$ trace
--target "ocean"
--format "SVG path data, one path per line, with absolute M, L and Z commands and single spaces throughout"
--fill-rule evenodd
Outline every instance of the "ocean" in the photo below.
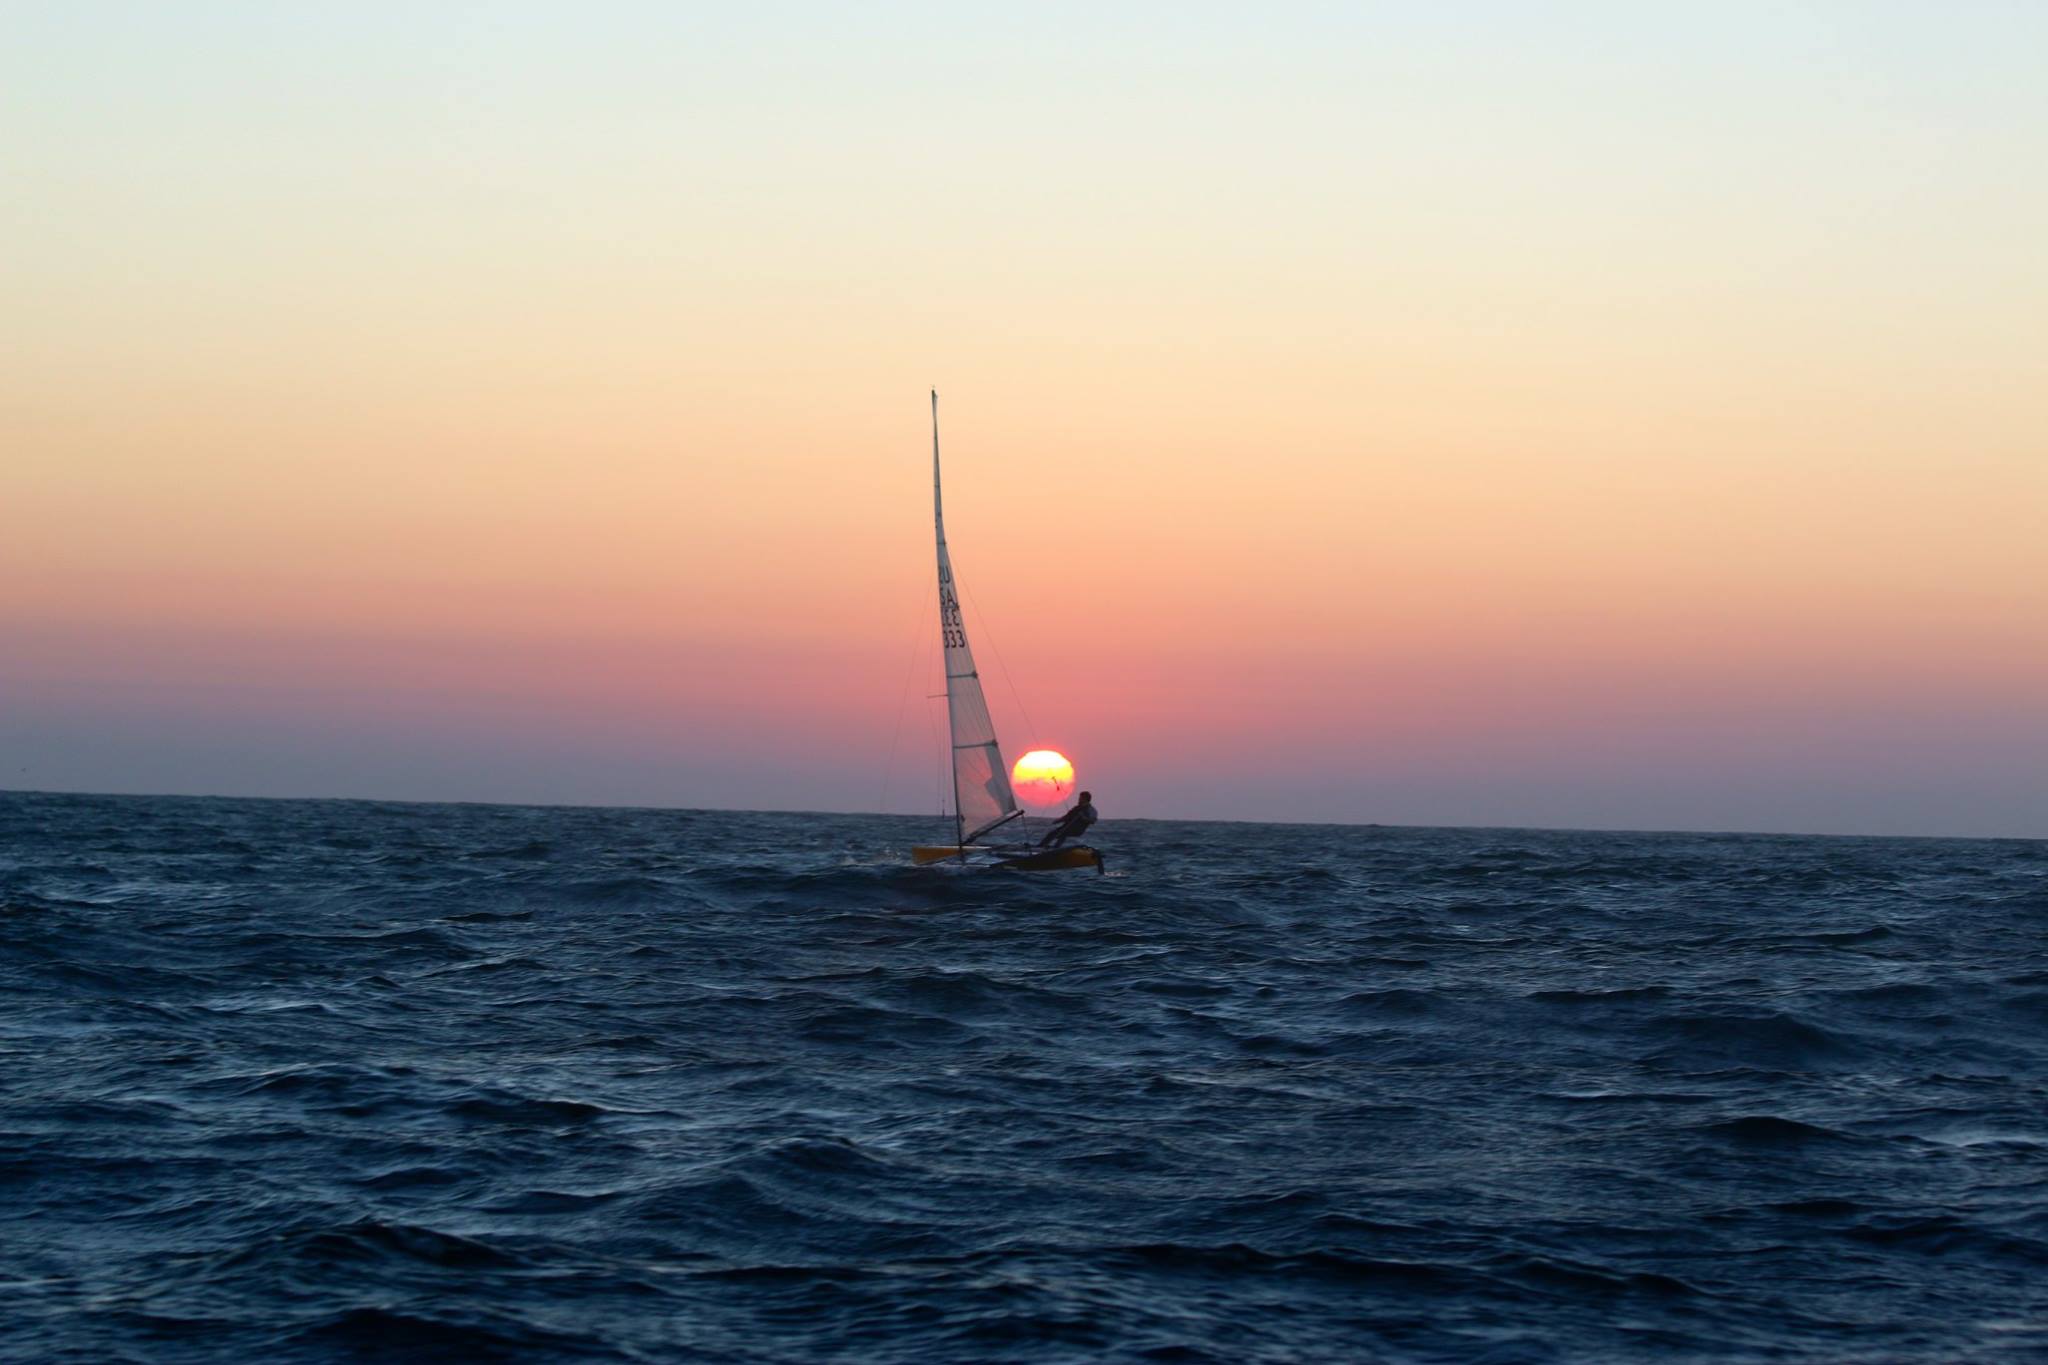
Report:
M 646 810 L 0 794 L 0 1359 L 43 1362 L 328 1361 L 2008 1361 L 2048 1354 L 2048 843 L 1106 821 L 1095 833 L 1111 875 L 912 869 L 907 847 L 942 832 L 934 819 Z

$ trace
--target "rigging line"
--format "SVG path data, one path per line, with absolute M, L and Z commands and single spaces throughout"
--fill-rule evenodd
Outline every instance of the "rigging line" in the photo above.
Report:
M 893 717 L 892 732 L 883 776 L 879 803 L 882 810 L 887 813 L 890 787 L 893 777 L 893 764 L 902 726 L 903 712 L 909 698 L 909 689 L 924 655 L 924 648 L 918 641 L 928 642 L 924 627 L 929 602 L 928 586 L 919 590 L 919 603 L 914 628 L 913 640 L 909 647 L 910 663 Z
M 1045 737 L 1038 732 L 1035 722 L 1026 708 L 993 635 L 987 626 L 985 617 L 972 593 L 971 589 L 959 584 L 963 589 L 966 597 L 977 618 L 981 636 L 988 644 L 997 661 L 1002 673 L 1028 729 L 1034 736 L 1033 742 L 1042 742 Z
M 981 636 L 988 644 L 991 653 L 996 657 L 999 668 L 1032 737 L 1031 743 L 1042 743 L 1046 738 L 1038 729 L 1022 699 L 994 637 L 994 633 L 987 627 L 986 619 L 971 591 L 963 583 L 962 588 L 979 626 Z M 1020 829 L 1029 829 L 1028 817 L 1020 804 L 1017 814 L 1024 818 L 1020 824 Z
M 947 738 L 950 742 L 950 700 L 945 690 L 935 694 L 927 694 L 925 712 L 929 743 L 938 763 L 933 769 L 934 783 L 934 805 L 942 818 L 946 813 L 943 798 L 945 785 L 951 776 L 951 754 L 943 749 L 938 732 L 932 700 L 947 699 L 949 723 Z M 926 678 L 929 686 L 930 669 L 926 661 L 931 652 L 931 639 L 928 632 L 920 648 L 918 673 Z M 945 666 L 942 648 L 936 665 L 943 674 Z M 932 600 L 937 603 L 937 594 Z
M 934 754 L 939 758 L 939 765 L 933 769 L 934 783 L 934 804 L 941 818 L 947 814 L 944 802 L 944 787 L 951 775 L 950 768 L 951 755 L 942 750 L 937 730 L 933 709 L 930 705 L 931 698 L 927 698 L 926 714 L 928 725 L 928 735 Z

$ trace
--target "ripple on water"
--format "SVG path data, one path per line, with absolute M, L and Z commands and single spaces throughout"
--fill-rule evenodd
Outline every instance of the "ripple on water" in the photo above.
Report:
M 906 866 L 930 822 L 872 817 L 14 795 L 0 796 L 0 1270 L 10 1296 L 0 1356 L 28 1360 L 845 1360 L 2018 1360 L 2038 1353 L 2048 1312 L 2048 1116 L 2048 957 L 2039 932 L 2048 858 L 2026 841 L 1849 840 L 1145 823 L 1107 825 L 1115 877 L 986 877 Z

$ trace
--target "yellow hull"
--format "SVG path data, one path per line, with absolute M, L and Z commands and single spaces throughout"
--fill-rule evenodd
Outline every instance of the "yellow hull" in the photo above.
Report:
M 916 864 L 923 865 L 946 860 L 959 859 L 965 853 L 984 852 L 989 851 L 981 846 L 967 846 L 963 849 L 959 846 L 917 846 L 912 849 L 913 860 Z
M 957 846 L 917 846 L 912 849 L 913 860 L 918 866 L 948 861 L 971 861 L 981 866 L 991 865 L 1008 867 L 1018 870 L 1065 870 L 1087 868 L 1102 869 L 1101 855 L 1092 848 L 1080 845 L 1040 851 L 1006 852 L 988 847 L 971 845 L 964 848 Z

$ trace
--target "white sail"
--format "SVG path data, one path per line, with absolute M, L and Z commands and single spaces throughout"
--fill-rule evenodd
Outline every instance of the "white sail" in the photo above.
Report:
M 1014 796 L 969 645 L 945 536 L 940 486 L 936 391 L 932 393 L 934 465 L 934 503 L 940 611 L 958 837 L 964 845 L 1022 813 Z

